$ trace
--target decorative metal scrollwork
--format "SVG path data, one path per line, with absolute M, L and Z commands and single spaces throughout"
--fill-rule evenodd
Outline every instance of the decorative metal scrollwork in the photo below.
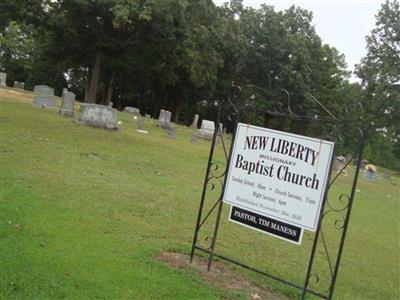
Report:
M 339 177 L 352 162 L 357 161 L 357 166 L 353 181 L 351 193 L 341 193 L 338 198 L 327 194 L 314 238 L 307 271 L 306 280 L 303 286 L 291 283 L 286 280 L 248 266 L 229 258 L 219 255 L 219 257 L 237 265 L 253 270 L 303 291 L 302 300 L 307 292 L 326 299 L 331 299 L 335 284 L 336 278 L 354 195 L 363 147 L 365 134 L 361 126 L 362 118 L 358 116 L 349 120 L 347 117 L 349 113 L 356 111 L 361 114 L 362 105 L 354 100 L 342 109 L 347 118 L 337 117 L 321 102 L 308 92 L 292 99 L 291 94 L 285 89 L 274 99 L 269 91 L 253 85 L 248 85 L 243 88 L 232 83 L 232 89 L 227 101 L 216 103 L 220 105 L 207 170 L 192 247 L 191 259 L 193 258 L 194 250 L 199 249 L 209 254 L 208 268 L 210 267 L 215 247 L 221 215 L 223 191 L 229 160 L 228 152 L 220 126 L 221 111 L 227 112 L 223 119 L 237 124 L 244 119 L 250 119 L 254 117 L 258 123 L 269 118 L 277 118 L 294 121 L 293 124 L 303 123 L 317 131 L 320 139 L 328 139 L 339 144 L 344 142 L 343 134 L 348 134 L 353 139 L 359 141 L 352 156 L 330 181 L 328 191 Z M 214 233 L 206 236 L 204 240 L 206 247 L 202 248 L 198 245 L 198 233 L 206 221 L 215 218 Z M 323 260 L 318 260 L 319 263 L 323 262 L 329 266 L 328 270 L 317 273 L 313 267 L 314 258 L 318 254 Z M 223 162 L 219 161 L 212 156 L 219 137 L 225 157 Z M 325 235 L 326 231 L 331 235 L 328 241 Z M 210 197 L 206 197 L 207 192 L 211 192 Z M 253 89 L 253 92 L 246 89 Z M 259 101 L 261 97 L 264 101 Z

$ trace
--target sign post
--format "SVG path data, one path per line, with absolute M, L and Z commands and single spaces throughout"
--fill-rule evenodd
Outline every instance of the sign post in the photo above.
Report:
M 322 117 L 317 114 L 307 115 L 296 115 L 290 107 L 290 98 L 287 92 L 288 98 L 286 111 L 281 109 L 281 103 L 277 103 L 275 111 L 236 106 L 230 102 L 236 119 L 231 146 L 228 152 L 219 124 L 222 109 L 229 107 L 220 108 L 218 112 L 198 213 L 190 258 L 192 263 L 196 249 L 208 254 L 208 269 L 210 269 L 213 256 L 300 290 L 302 300 L 308 293 L 324 299 L 332 299 L 354 198 L 366 134 L 361 119 L 343 122 L 338 120 L 331 113 L 329 118 Z M 297 245 L 301 244 L 305 229 L 313 233 L 312 245 L 303 283 L 297 283 L 234 259 L 215 251 L 224 203 L 230 205 L 229 221 Z M 330 178 L 335 146 L 335 142 L 245 124 L 239 122 L 245 112 L 264 118 L 264 123 L 273 118 L 288 120 L 316 125 L 321 131 L 321 136 L 329 135 L 329 140 L 338 141 L 346 128 L 353 138 L 358 136 L 352 157 L 332 179 Z M 331 200 L 327 192 L 342 172 L 353 160 L 358 162 L 353 178 L 350 192 L 339 194 L 339 201 Z M 317 249 L 321 242 L 329 270 L 324 274 L 330 274 L 327 279 L 328 289 L 310 287 L 311 278 L 318 278 L 317 283 L 321 282 L 314 266 L 315 257 L 319 255 Z M 333 225 L 341 237 L 336 250 L 327 249 L 325 236 L 322 228 L 331 225 L 332 217 L 336 220 L 343 220 L 343 224 L 335 221 Z M 217 138 L 220 140 L 226 161 L 226 167 L 220 168 L 219 161 L 213 159 Z M 214 226 L 207 229 L 203 225 L 213 219 Z M 207 203 L 215 194 L 216 198 L 212 203 Z M 222 189 L 214 189 L 219 183 Z M 201 236 L 206 237 L 204 241 L 200 241 Z

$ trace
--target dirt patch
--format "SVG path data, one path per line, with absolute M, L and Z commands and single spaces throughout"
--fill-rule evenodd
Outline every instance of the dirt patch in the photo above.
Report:
M 6 98 L 11 98 L 15 100 L 18 100 L 22 102 L 32 102 L 33 100 L 33 94 L 21 91 L 14 90 L 1 88 L 0 91 L 0 96 Z
M 250 281 L 234 270 L 222 263 L 217 261 L 213 261 L 212 269 L 208 272 L 207 269 L 207 259 L 202 257 L 196 256 L 192 264 L 190 264 L 188 255 L 174 252 L 166 252 L 156 257 L 155 259 L 163 262 L 173 268 L 177 268 L 193 272 L 199 276 L 204 280 L 218 288 L 246 294 L 248 298 L 253 300 L 257 299 L 286 300 L 289 298 L 276 294 L 271 290 L 260 286 Z

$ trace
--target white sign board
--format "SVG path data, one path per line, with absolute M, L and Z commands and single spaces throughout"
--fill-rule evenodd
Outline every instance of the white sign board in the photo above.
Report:
M 334 143 L 317 139 L 245 124 L 239 123 L 237 129 L 224 194 L 223 201 L 232 205 L 249 210 L 268 217 L 312 231 L 316 231 L 318 220 L 329 175 L 329 170 L 332 159 Z

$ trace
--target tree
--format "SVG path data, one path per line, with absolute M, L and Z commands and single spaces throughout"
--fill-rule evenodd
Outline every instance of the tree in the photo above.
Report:
M 364 108 L 369 118 L 373 120 L 373 128 L 392 127 L 400 124 L 400 99 L 399 95 L 400 75 L 400 16 L 399 1 L 394 1 L 387 1 L 381 8 L 376 17 L 376 27 L 367 38 L 367 56 L 362 59 L 361 64 L 357 66 L 356 74 L 361 78 L 363 87 L 365 91 L 364 96 Z
M 382 6 L 376 17 L 376 26 L 371 33 L 366 39 L 367 43 L 367 55 L 362 59 L 361 64 L 357 66 L 356 73 L 362 80 L 362 86 L 364 91 L 362 100 L 365 113 L 365 119 L 369 121 L 371 138 L 374 139 L 374 136 L 379 135 L 388 143 L 396 144 L 393 148 L 400 149 L 400 24 L 400 15 L 399 2 L 395 0 L 392 1 L 387 1 Z M 396 159 L 400 158 L 398 151 Z M 379 156 L 374 158 L 379 161 Z
M 15 80 L 20 81 L 25 81 L 32 69 L 34 48 L 34 42 L 32 36 L 32 28 L 19 24 L 12 20 L 7 27 L 6 26 L 0 36 L 0 64 L 7 72 L 9 81 L 12 82 Z
M 343 97 L 339 97 L 344 80 L 348 74 L 345 70 L 344 56 L 335 49 L 327 45 L 323 45 L 312 24 L 312 14 L 305 10 L 294 6 L 283 12 L 276 12 L 272 6 L 263 5 L 260 9 L 242 8 L 236 0 L 235 6 L 224 6 L 225 16 L 233 16 L 231 20 L 235 25 L 231 26 L 231 32 L 235 32 L 236 36 L 230 40 L 236 41 L 237 46 L 232 46 L 239 54 L 240 58 L 230 55 L 228 59 L 234 57 L 234 67 L 230 67 L 229 74 L 235 83 L 243 87 L 249 84 L 261 88 L 263 92 L 253 89 L 244 95 L 247 99 L 243 105 L 254 105 L 267 108 L 271 105 L 272 101 L 282 101 L 283 107 L 287 105 L 282 89 L 288 90 L 291 95 L 292 107 L 303 107 L 303 113 L 310 112 L 315 103 L 311 102 L 305 95 L 310 92 L 335 114 L 341 111 Z M 292 127 L 292 129 L 305 132 L 313 129 L 306 125 L 300 128 L 299 124 L 281 123 L 274 125 Z M 248 99 L 253 94 L 257 97 L 252 100 Z

